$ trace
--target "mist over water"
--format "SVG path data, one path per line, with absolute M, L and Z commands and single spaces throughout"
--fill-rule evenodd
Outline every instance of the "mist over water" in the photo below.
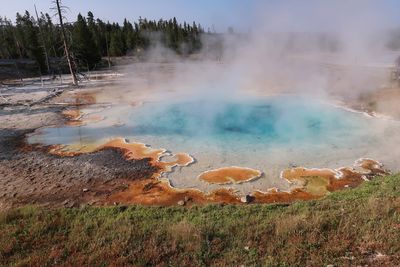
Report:
M 119 127 L 109 126 L 116 123 L 116 118 L 112 109 L 101 113 L 106 117 L 102 121 L 79 127 L 52 128 L 44 130 L 47 135 L 59 136 L 61 143 L 74 143 L 79 138 L 91 138 L 99 140 L 111 137 L 129 136 L 137 140 L 145 136 L 156 137 L 168 136 L 173 147 L 179 146 L 181 139 L 189 139 L 194 143 L 210 143 L 228 150 L 232 146 L 239 147 L 243 144 L 257 146 L 265 145 L 274 146 L 311 146 L 316 143 L 337 144 L 359 140 L 363 137 L 362 133 L 368 128 L 368 120 L 361 115 L 349 112 L 321 102 L 308 102 L 307 98 L 299 96 L 277 96 L 241 101 L 236 100 L 184 102 L 177 101 L 153 102 L 146 103 L 137 107 L 131 107 L 123 113 L 123 117 L 118 117 Z
M 132 135 L 152 135 L 156 136 L 169 135 L 173 138 L 184 137 L 193 138 L 193 142 L 200 140 L 211 142 L 223 142 L 227 144 L 239 146 L 241 142 L 251 143 L 255 145 L 262 143 L 277 144 L 282 145 L 292 143 L 292 144 L 307 143 L 311 145 L 317 141 L 327 142 L 331 139 L 346 135 L 349 140 L 353 134 L 358 137 L 356 132 L 365 127 L 357 116 L 336 108 L 320 103 L 308 103 L 305 97 L 281 96 L 264 99 L 237 101 L 213 101 L 149 103 L 138 109 L 133 110 L 129 117 L 132 124 Z

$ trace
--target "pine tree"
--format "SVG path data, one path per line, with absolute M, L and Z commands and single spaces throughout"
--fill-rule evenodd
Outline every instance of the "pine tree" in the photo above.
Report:
M 118 30 L 111 33 L 110 44 L 110 48 L 109 48 L 111 56 L 123 56 L 125 52 L 124 49 L 124 47 L 122 33 L 122 32 Z
M 96 24 L 93 13 L 90 10 L 87 15 L 87 24 L 88 28 L 92 35 L 92 37 L 94 40 L 96 44 L 98 52 L 100 55 L 104 55 L 101 52 L 102 42 L 103 40 L 101 32 L 99 32 L 99 28 Z
M 63 55 L 63 49 L 61 49 L 63 45 L 63 44 L 61 40 L 61 35 L 60 28 L 55 26 L 53 23 L 51 18 L 49 14 L 45 14 L 41 13 L 41 17 L 40 18 L 42 24 L 42 28 L 44 39 L 45 37 L 46 46 L 49 50 L 49 56 L 52 57 L 62 57 Z
M 87 66 L 91 69 L 98 63 L 100 62 L 101 58 L 100 53 L 93 36 L 92 32 L 90 31 L 85 19 L 79 13 L 77 20 L 74 24 L 72 35 L 72 49 L 78 62 L 79 66 Z
M 123 36 L 125 44 L 126 50 L 131 51 L 135 49 L 136 47 L 136 37 L 133 26 L 127 19 L 124 19 L 123 28 L 122 27 Z
M 138 51 L 139 49 L 145 49 L 161 40 L 163 45 L 181 54 L 195 53 L 201 49 L 201 35 L 205 32 L 200 24 L 179 23 L 175 17 L 169 20 L 149 20 L 140 17 L 138 21 L 132 23 L 125 18 L 122 26 L 116 23 L 104 22 L 94 17 L 93 13 L 89 11 L 86 19 L 79 14 L 77 21 L 73 24 L 64 24 L 63 21 L 61 0 L 54 0 L 55 7 L 60 21 L 58 25 L 53 24 L 49 15 L 41 13 L 36 22 L 27 12 L 24 16 L 17 14 L 15 26 L 6 18 L 0 18 L 0 58 L 30 58 L 36 60 L 42 71 L 45 70 L 43 47 L 45 47 L 49 58 L 66 56 L 71 73 L 73 76 L 76 66 L 71 55 L 73 54 L 77 60 L 79 66 L 92 68 L 101 60 L 101 56 L 121 56 Z M 39 37 L 39 29 L 42 33 Z M 39 43 L 38 37 L 42 38 Z M 70 40 L 73 45 L 69 46 Z M 216 34 L 210 32 L 207 34 Z
M 6 18 L 4 18 L 0 17 L 0 43 L 2 44 L 0 47 L 0 58 L 10 59 L 12 58 L 16 58 L 18 57 L 18 53 L 16 43 L 15 33 L 15 29 L 13 26 L 11 21 Z
M 45 72 L 46 66 L 45 60 L 42 49 L 39 43 L 38 34 L 38 28 L 35 27 L 35 21 L 27 10 L 23 16 L 17 13 L 17 21 L 16 19 L 18 38 L 23 52 L 26 57 L 31 58 L 35 60 L 38 66 L 41 73 Z

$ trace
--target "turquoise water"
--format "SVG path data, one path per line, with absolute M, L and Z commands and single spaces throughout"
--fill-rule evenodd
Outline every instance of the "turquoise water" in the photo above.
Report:
M 314 103 L 304 99 L 278 97 L 265 100 L 258 100 L 238 102 L 209 101 L 205 102 L 182 102 L 163 104 L 150 103 L 129 115 L 129 121 L 133 122 L 131 134 L 139 136 L 144 135 L 185 137 L 194 138 L 198 141 L 219 142 L 223 141 L 230 145 L 234 142 L 255 143 L 253 144 L 268 143 L 272 144 L 322 142 L 337 139 L 347 140 L 358 137 L 357 132 L 366 126 L 364 121 L 360 119 L 360 115 L 351 113 L 322 103 Z
M 353 144 L 361 138 L 374 138 L 366 133 L 369 123 L 365 116 L 347 111 L 324 103 L 311 101 L 303 97 L 288 97 L 280 96 L 261 99 L 230 101 L 171 101 L 152 103 L 146 103 L 137 107 L 130 107 L 122 111 L 107 109 L 98 114 L 106 118 L 100 122 L 77 127 L 68 126 L 42 129 L 40 135 L 34 135 L 28 140 L 32 143 L 53 144 L 93 143 L 100 140 L 121 137 L 129 138 L 133 141 L 146 141 L 147 139 L 166 140 L 171 143 L 173 147 L 178 146 L 179 142 L 193 142 L 197 147 L 214 145 L 229 151 L 229 147 L 270 146 L 290 146 L 297 147 L 327 144 L 334 145 Z M 118 127 L 113 126 L 118 121 Z
M 83 109 L 84 119 L 93 115 L 105 117 L 103 120 L 76 127 L 72 126 L 51 127 L 41 129 L 29 137 L 28 142 L 49 145 L 55 144 L 68 145 L 63 149 L 88 151 L 110 140 L 120 137 L 125 138 L 132 142 L 144 143 L 154 148 L 163 148 L 173 153 L 181 152 L 188 153 L 195 159 L 195 163 L 186 168 L 176 168 L 174 172 L 165 174 L 173 186 L 180 188 L 197 188 L 203 190 L 217 189 L 218 185 L 207 184 L 196 178 L 205 171 L 230 166 L 249 167 L 263 172 L 263 177 L 249 184 L 231 185 L 236 189 L 244 193 L 276 187 L 285 190 L 290 186 L 279 176 L 282 170 L 291 166 L 300 166 L 312 168 L 337 168 L 345 166 L 352 166 L 355 160 L 361 158 L 371 158 L 379 160 L 391 166 L 398 166 L 399 153 L 394 149 L 399 142 L 400 125 L 391 121 L 368 117 L 363 114 L 349 111 L 326 103 L 315 101 L 305 97 L 289 96 L 278 96 L 253 99 L 197 99 L 193 101 L 176 99 L 154 102 L 149 102 L 136 106 L 114 104 L 110 107 L 105 109 L 94 106 Z

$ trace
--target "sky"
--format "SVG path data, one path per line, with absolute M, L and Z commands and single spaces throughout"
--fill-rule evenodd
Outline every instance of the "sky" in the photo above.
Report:
M 317 30 L 323 27 L 329 27 L 333 24 L 340 24 L 341 16 L 354 17 L 362 27 L 363 21 L 370 27 L 370 18 L 380 22 L 385 21 L 381 26 L 400 27 L 400 0 L 110 0 L 63 0 L 63 4 L 70 8 L 66 16 L 70 22 L 74 21 L 78 13 L 86 14 L 89 10 L 93 12 L 95 16 L 105 21 L 122 22 L 124 18 L 135 22 L 140 16 L 157 20 L 161 18 L 168 19 L 176 16 L 178 21 L 197 22 L 201 23 L 205 29 L 214 27 L 219 32 L 226 31 L 228 27 L 232 26 L 238 31 L 256 30 L 256 22 L 260 20 L 275 23 L 274 27 L 288 28 L 299 31 L 306 29 Z M 52 4 L 52 0 L 0 0 L 0 16 L 5 16 L 14 20 L 16 12 L 23 12 L 27 10 L 34 14 L 34 3 L 39 11 L 53 13 L 49 8 Z M 269 21 L 269 17 L 274 18 Z
M 239 24 L 241 18 L 251 19 L 253 13 L 257 6 L 264 1 L 260 0 L 199 0 L 195 1 L 185 0 L 89 0 L 63 0 L 62 3 L 70 8 L 67 17 L 69 21 L 74 21 L 78 13 L 86 14 L 89 10 L 93 12 L 94 16 L 106 21 L 122 22 L 124 18 L 132 21 L 136 20 L 140 17 L 157 20 L 161 18 L 168 19 L 175 16 L 179 21 L 198 22 L 205 26 L 205 28 L 214 26 L 218 31 L 225 31 L 230 26 L 241 28 L 241 30 L 248 30 L 247 27 L 252 23 L 245 23 L 246 27 Z M 0 0 L 0 16 L 6 16 L 14 21 L 16 12 L 21 12 L 27 10 L 34 14 L 34 4 L 36 4 L 38 11 L 55 13 L 48 8 L 52 5 L 52 0 Z

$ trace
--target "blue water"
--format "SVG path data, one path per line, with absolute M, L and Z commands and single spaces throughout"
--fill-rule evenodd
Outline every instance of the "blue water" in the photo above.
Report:
M 346 139 L 357 138 L 358 130 L 365 130 L 366 122 L 361 119 L 359 114 L 353 114 L 347 111 L 328 105 L 291 97 L 277 97 L 266 100 L 257 100 L 238 102 L 209 101 L 187 102 L 178 102 L 165 104 L 149 103 L 130 115 L 129 120 L 133 122 L 131 134 L 139 136 L 143 135 L 187 137 L 205 141 L 223 141 L 227 143 L 238 140 L 248 143 L 269 143 L 274 144 L 300 142 L 322 142 L 334 139 Z
M 315 144 L 336 144 L 353 143 L 365 137 L 368 127 L 368 121 L 364 116 L 302 97 L 286 97 L 280 96 L 261 99 L 234 101 L 214 100 L 178 101 L 169 101 L 153 103 L 147 103 L 138 107 L 133 107 L 123 114 L 112 112 L 112 108 L 99 115 L 104 115 L 109 123 L 101 122 L 78 127 L 63 127 L 43 129 L 41 135 L 31 137 L 30 143 L 59 144 L 66 144 L 92 142 L 102 139 L 116 137 L 127 137 L 140 139 L 140 137 L 167 138 L 171 143 L 190 140 L 201 146 L 201 143 L 214 144 L 222 147 L 237 146 L 293 145 L 297 146 Z M 124 124 L 120 127 L 114 127 L 110 126 L 118 120 Z
M 104 116 L 104 120 L 77 127 L 69 126 L 42 128 L 27 140 L 31 143 L 38 143 L 48 145 L 56 144 L 67 145 L 64 149 L 69 150 L 92 151 L 105 142 L 118 137 L 126 138 L 131 142 L 138 142 L 147 144 L 154 148 L 165 148 L 173 154 L 180 152 L 188 153 L 195 159 L 195 163 L 186 168 L 178 168 L 173 173 L 165 174 L 172 184 L 179 188 L 195 188 L 206 190 L 218 188 L 205 183 L 197 178 L 203 171 L 230 166 L 248 167 L 262 171 L 264 176 L 250 185 L 234 185 L 235 189 L 245 193 L 255 189 L 265 190 L 272 187 L 288 190 L 288 183 L 279 177 L 282 170 L 294 165 L 314 168 L 338 168 L 344 166 L 352 166 L 354 160 L 367 157 L 390 163 L 390 166 L 398 166 L 398 152 L 394 149 L 399 142 L 400 125 L 376 118 L 370 118 L 362 114 L 349 111 L 304 97 L 290 96 L 279 96 L 254 99 L 199 99 L 193 100 L 167 99 L 163 101 L 145 103 L 139 106 L 119 105 L 115 104 L 109 108 L 100 111 L 98 106 L 89 107 L 83 111 L 90 116 L 94 114 Z

